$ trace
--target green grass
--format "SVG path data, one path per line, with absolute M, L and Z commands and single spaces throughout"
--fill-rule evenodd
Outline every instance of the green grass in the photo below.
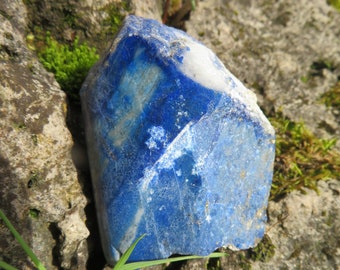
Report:
M 46 269 L 34 253 L 27 244 L 8 219 L 1 209 L 0 210 L 0 219 L 2 219 L 10 231 L 29 257 L 37 268 L 39 270 L 46 270 Z M 0 261 L 0 267 L 4 268 L 6 270 L 10 270 L 17 269 L 12 266 L 6 263 L 7 262 Z
M 170 258 L 161 260 L 145 261 L 129 263 L 126 263 L 133 251 L 136 247 L 138 243 L 142 240 L 145 235 L 140 236 L 128 249 L 121 257 L 120 259 L 114 267 L 113 270 L 131 270 L 136 269 L 169 263 L 187 260 L 193 259 L 212 258 L 219 258 L 227 255 L 226 254 L 217 252 L 211 254 L 207 256 L 182 256 L 174 258 Z M 39 270 L 46 270 L 41 261 L 37 257 L 11 223 L 0 208 L 0 220 L 2 219 L 10 231 L 14 236 L 29 257 L 37 268 Z M 16 270 L 18 269 L 3 261 L 0 261 L 0 267 L 6 270 Z
M 228 255 L 226 253 L 218 252 L 214 252 L 207 256 L 182 256 L 178 257 L 152 261 L 146 261 L 126 264 L 120 268 L 114 268 L 114 270 L 130 270 L 143 268 L 153 266 L 164 264 L 172 263 L 174 262 L 185 261 L 195 259 L 196 259 L 218 258 L 223 257 Z
M 332 178 L 336 179 L 340 177 L 340 156 L 338 152 L 331 150 L 336 143 L 336 139 L 325 140 L 315 137 L 305 126 L 302 122 L 293 122 L 286 118 L 281 113 L 277 113 L 274 117 L 270 117 L 270 121 L 276 130 L 276 155 L 274 169 L 274 174 L 271 192 L 270 199 L 274 200 L 282 197 L 293 190 L 299 190 L 303 192 L 305 187 L 317 191 L 317 181 L 330 179 Z
M 122 256 L 113 269 L 114 270 L 130 270 L 143 268 L 158 265 L 170 263 L 175 262 L 184 261 L 193 259 L 214 258 L 219 258 L 227 255 L 225 254 L 227 253 L 214 252 L 207 256 L 183 256 L 172 258 L 157 260 L 149 261 L 145 261 L 129 263 L 126 264 L 126 262 L 130 256 L 132 252 L 136 247 L 139 241 L 143 240 L 141 239 L 146 235 L 143 235 L 137 239 Z
M 87 75 L 89 70 L 99 58 L 95 48 L 90 47 L 85 43 L 80 45 L 78 38 L 75 38 L 74 42 L 70 45 L 60 43 L 47 34 L 45 44 L 38 54 L 40 60 L 46 69 L 54 74 L 57 81 L 70 98 L 78 99 L 78 93 L 84 80 Z

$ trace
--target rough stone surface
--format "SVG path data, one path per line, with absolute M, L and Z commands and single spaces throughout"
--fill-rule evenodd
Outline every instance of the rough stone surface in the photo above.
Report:
M 132 6 L 134 9 L 134 14 L 137 16 L 156 20 L 161 21 L 161 17 L 163 12 L 162 9 L 162 1 L 152 0 L 138 1 L 140 0 L 132 0 L 131 2 Z
M 248 0 L 238 1 L 207 0 L 200 2 L 187 24 L 188 33 L 202 41 L 209 47 L 213 49 L 228 69 L 250 88 L 255 90 L 258 95 L 260 104 L 268 110 L 272 108 L 282 108 L 284 114 L 293 120 L 304 120 L 311 131 L 322 137 L 340 136 L 339 119 L 339 112 L 336 116 L 325 105 L 318 101 L 320 95 L 331 88 L 338 79 L 340 72 L 340 30 L 339 26 L 340 14 L 323 0 L 313 1 L 304 0 L 300 1 L 269 1 L 265 0 L 257 1 Z M 323 61 L 331 62 L 334 69 L 321 68 L 321 70 L 312 70 L 313 63 Z M 303 82 L 302 78 L 306 78 L 308 82 Z M 312 72 L 317 76 L 310 76 Z
M 117 259 L 141 235 L 146 233 L 137 250 L 131 254 L 131 261 L 159 259 L 175 254 L 208 255 L 219 247 L 229 245 L 239 249 L 252 248 L 263 235 L 266 208 L 271 182 L 275 149 L 274 130 L 257 105 L 255 95 L 243 86 L 219 61 L 211 51 L 181 31 L 164 26 L 153 20 L 129 16 L 106 56 L 92 69 L 80 92 L 86 125 L 86 131 L 91 169 L 104 250 L 110 262 Z
M 71 0 L 56 1 L 46 0 L 33 0 L 26 2 L 27 10 L 27 15 L 29 19 L 29 26 L 31 30 L 35 27 L 39 27 L 45 31 L 49 31 L 53 37 L 58 40 L 72 42 L 76 36 L 82 41 L 85 41 L 92 46 L 96 47 L 99 53 L 106 49 L 110 42 L 114 34 L 110 30 L 110 16 L 117 16 L 117 14 L 110 15 L 110 8 L 118 6 L 123 1 L 119 0 L 103 0 L 99 1 L 93 0 L 83 0 L 85 1 Z M 126 12 L 122 7 L 121 9 L 122 14 Z
M 326 181 L 320 181 L 318 185 L 319 195 L 314 191 L 308 189 L 304 195 L 299 192 L 294 192 L 290 194 L 280 202 L 270 202 L 268 207 L 269 221 L 267 228 L 268 234 L 276 248 L 275 256 L 267 263 L 257 262 L 252 265 L 252 269 L 306 269 L 336 269 L 340 264 L 340 249 L 339 245 L 340 239 L 340 181 L 336 180 Z
M 80 253 L 80 244 L 89 234 L 85 222 L 84 208 L 87 203 L 78 181 L 77 173 L 71 158 L 72 139 L 65 122 L 67 107 L 65 95 L 60 89 L 53 76 L 45 71 L 32 52 L 27 49 L 22 31 L 26 28 L 25 17 L 25 7 L 21 2 L 17 1 L 9 3 L 4 2 L 0 6 L 0 98 L 0 207 L 5 213 L 48 269 L 54 269 L 61 266 L 67 269 L 78 267 L 73 263 L 78 256 L 86 256 Z M 10 236 L 10 232 L 3 226 L 0 226 L 0 259 L 12 264 L 21 269 L 28 269 L 33 268 L 16 241 Z

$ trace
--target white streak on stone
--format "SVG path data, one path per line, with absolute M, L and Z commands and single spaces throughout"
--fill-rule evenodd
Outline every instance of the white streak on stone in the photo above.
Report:
M 250 116 L 259 119 L 259 122 L 263 124 L 264 129 L 269 133 L 274 134 L 274 130 L 260 109 L 257 104 L 257 97 L 252 91 L 248 89 L 230 72 L 210 49 L 186 36 L 179 36 L 179 38 L 189 49 L 183 52 L 183 63 L 178 63 L 178 69 L 182 72 L 189 78 L 203 86 L 212 90 L 226 93 L 233 99 L 237 100 L 246 106 Z
M 144 209 L 143 208 L 139 208 L 136 213 L 134 218 L 133 222 L 131 222 L 132 225 L 130 226 L 126 232 L 125 236 L 122 240 L 121 242 L 120 249 L 123 252 L 125 252 L 131 245 L 136 237 L 136 233 L 139 226 L 139 222 L 140 222 L 144 213 Z
M 141 193 L 145 193 L 148 189 L 149 184 L 153 178 L 157 175 L 157 172 L 156 172 L 154 167 L 146 167 L 144 171 L 144 177 L 141 179 L 140 180 L 142 184 L 141 185 Z
M 174 167 L 174 161 L 180 157 L 184 154 L 184 152 L 177 149 L 186 149 L 190 150 L 192 147 L 192 135 L 190 129 L 190 127 L 194 124 L 192 123 L 191 122 L 187 124 L 177 136 L 174 140 L 167 148 L 167 150 L 156 163 L 159 169 L 170 169 Z
M 212 51 L 208 49 L 204 46 L 198 43 L 194 42 L 189 39 L 186 39 L 186 44 L 190 50 L 184 51 L 183 64 L 177 67 L 187 76 L 198 83 L 207 88 L 222 92 L 228 92 L 229 95 L 232 89 L 232 88 L 236 86 L 232 79 L 230 72 L 228 72 L 218 58 L 214 55 Z
M 145 66 L 142 63 L 136 62 L 136 68 L 133 73 L 126 72 L 123 77 L 121 81 L 122 86 L 127 85 L 130 86 L 124 89 L 124 94 L 131 99 L 131 103 L 128 110 L 124 114 L 110 132 L 111 138 L 114 138 L 114 145 L 119 148 L 126 140 L 131 135 L 127 131 L 130 126 L 135 124 L 135 119 L 141 114 L 148 102 L 151 98 L 153 93 L 156 89 L 162 73 L 161 69 L 156 65 Z M 140 83 L 135 83 L 136 78 L 144 78 L 138 82 Z M 134 57 L 138 57 L 141 52 L 137 51 Z M 125 108 L 121 108 L 122 110 Z
M 174 161 L 183 155 L 185 152 L 177 149 L 192 149 L 192 135 L 190 129 L 193 123 L 189 122 L 183 129 L 174 140 L 174 141 L 170 143 L 167 147 L 166 152 L 155 162 L 154 166 L 145 169 L 143 178 L 139 179 L 140 184 L 140 192 L 143 193 L 147 191 L 149 184 L 152 180 L 152 179 L 158 175 L 157 170 L 166 169 L 171 169 L 175 166 Z

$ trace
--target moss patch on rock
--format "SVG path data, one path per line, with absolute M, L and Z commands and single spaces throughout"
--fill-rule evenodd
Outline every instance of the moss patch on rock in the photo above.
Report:
M 117 1 L 107 4 L 103 3 L 94 5 L 91 13 L 85 3 L 77 4 L 74 0 L 70 1 L 69 5 L 65 2 L 51 2 L 44 0 L 45 5 L 36 0 L 24 1 L 28 12 L 29 21 L 26 39 L 26 43 L 30 49 L 36 51 L 40 60 L 46 69 L 54 74 L 56 79 L 62 88 L 72 100 L 78 100 L 78 93 L 82 83 L 93 64 L 99 59 L 99 55 L 111 41 L 119 29 L 125 17 L 130 10 L 130 6 L 129 1 Z M 92 22 L 88 25 L 88 21 Z
M 328 3 L 340 12 L 340 0 L 328 0 Z
M 305 126 L 302 122 L 294 122 L 285 117 L 281 113 L 277 113 L 274 117 L 269 118 L 276 131 L 276 157 L 275 161 L 273 182 L 271 192 L 270 199 L 275 200 L 280 198 L 294 190 L 299 190 L 304 193 L 304 188 L 309 188 L 317 191 L 317 181 L 331 179 L 336 179 L 340 177 L 340 154 L 332 149 L 336 142 L 336 139 L 320 139 L 313 135 Z
M 248 251 L 250 255 L 250 258 L 254 261 L 268 262 L 274 255 L 275 253 L 275 247 L 272 242 L 269 236 L 267 235 L 265 235 L 261 241 L 256 247 L 252 248 Z
M 103 34 L 111 34 L 115 35 L 118 31 L 125 17 L 127 12 L 131 9 L 128 1 L 123 1 L 120 3 L 113 3 L 109 4 L 102 8 L 102 12 L 103 11 L 107 13 L 107 17 L 103 22 Z
M 340 81 L 338 81 L 335 86 L 330 89 L 330 90 L 326 92 L 321 96 L 321 100 L 327 107 L 331 107 L 337 110 L 340 110 Z
M 80 44 L 78 38 L 75 38 L 74 42 L 70 45 L 59 43 L 49 35 L 46 36 L 46 44 L 38 54 L 41 62 L 47 70 L 55 74 L 55 77 L 61 87 L 68 95 L 70 97 L 74 99 L 78 99 L 78 93 L 82 83 L 84 80 L 89 70 L 99 58 L 95 48 L 89 47 L 86 43 Z

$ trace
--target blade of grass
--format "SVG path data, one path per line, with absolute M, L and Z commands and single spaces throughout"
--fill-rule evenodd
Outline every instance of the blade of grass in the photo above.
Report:
M 130 256 L 136 246 L 141 239 L 145 237 L 145 234 L 144 234 L 138 238 L 127 250 L 122 256 L 117 263 L 113 269 L 114 270 L 118 270 L 123 269 L 124 266 L 126 262 Z
M 7 218 L 5 214 L 3 213 L 1 209 L 0 210 L 0 218 L 4 221 L 6 225 L 19 243 L 26 253 L 31 259 L 35 265 L 38 269 L 39 270 L 46 270 L 46 269 L 39 260 L 27 244 L 16 230 L 14 227 Z
M 5 270 L 18 270 L 18 269 L 2 261 L 0 261 L 0 268 L 3 268 Z
M 221 253 L 215 252 L 217 253 L 211 253 L 210 255 L 206 256 L 193 256 L 195 255 L 188 256 L 184 256 L 172 258 L 164 259 L 160 260 L 148 261 L 129 263 L 124 265 L 121 269 L 122 270 L 133 270 L 141 268 L 153 266 L 168 263 L 176 262 L 186 260 L 196 259 L 211 258 L 218 258 L 228 255 L 225 253 Z

